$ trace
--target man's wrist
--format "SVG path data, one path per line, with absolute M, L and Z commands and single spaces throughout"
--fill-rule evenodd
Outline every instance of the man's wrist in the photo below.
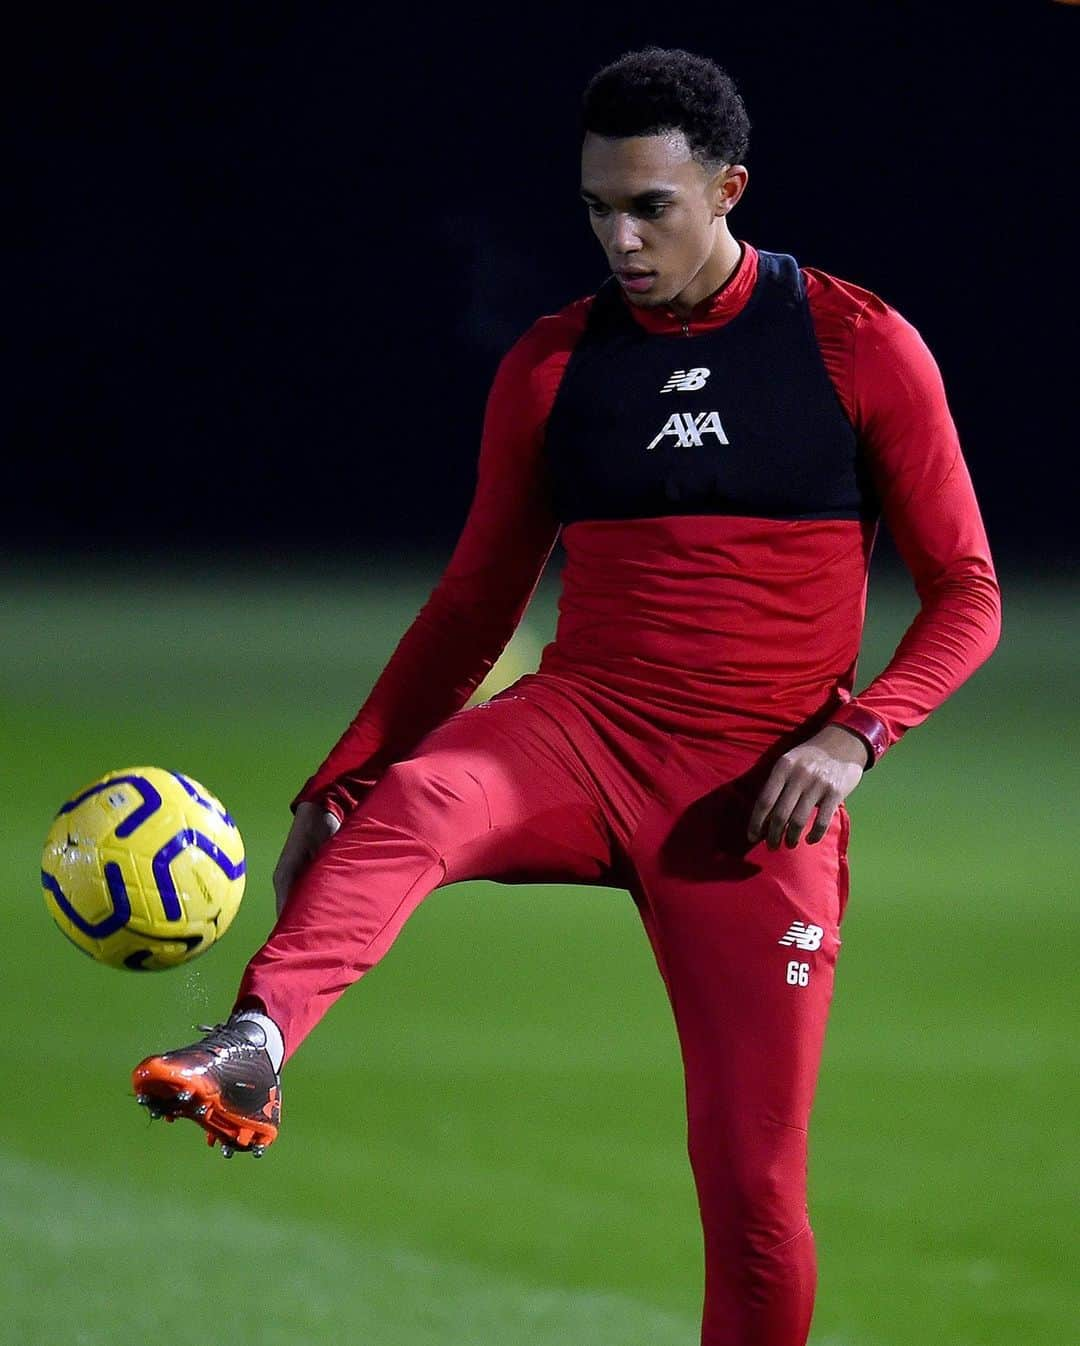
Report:
M 858 733 L 848 727 L 830 722 L 824 726 L 817 736 L 817 741 L 826 751 L 842 760 L 859 765 L 864 771 L 872 765 L 872 754 L 869 746 Z
M 849 703 L 839 708 L 830 719 L 826 727 L 839 729 L 856 738 L 863 744 L 866 752 L 865 770 L 872 768 L 884 753 L 889 743 L 888 731 L 883 721 L 874 713 L 860 706 Z
M 320 793 L 306 796 L 298 795 L 290 804 L 291 811 L 295 816 L 301 809 L 314 810 L 323 814 L 330 814 L 340 823 L 344 821 L 346 809 L 341 801 L 329 788 L 328 789 Z

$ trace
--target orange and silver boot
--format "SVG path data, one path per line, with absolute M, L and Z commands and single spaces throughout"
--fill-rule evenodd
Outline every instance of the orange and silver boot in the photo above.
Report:
M 137 1102 L 148 1109 L 152 1118 L 189 1118 L 205 1129 L 209 1146 L 220 1140 L 223 1157 L 230 1158 L 235 1151 L 248 1152 L 259 1158 L 278 1135 L 281 1095 L 280 1079 L 266 1049 L 266 1035 L 258 1023 L 233 1017 L 226 1023 L 207 1029 L 207 1036 L 191 1045 L 146 1058 L 135 1068 L 132 1078 Z

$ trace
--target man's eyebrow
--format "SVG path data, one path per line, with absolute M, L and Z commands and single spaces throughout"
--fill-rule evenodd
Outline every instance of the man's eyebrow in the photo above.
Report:
M 644 205 L 672 197 L 676 192 L 676 188 L 666 188 L 650 189 L 638 194 L 631 199 L 634 205 Z M 583 186 L 580 190 L 581 196 L 587 200 L 601 200 L 596 195 Z

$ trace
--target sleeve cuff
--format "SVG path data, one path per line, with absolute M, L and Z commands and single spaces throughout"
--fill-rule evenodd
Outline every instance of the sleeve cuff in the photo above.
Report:
M 296 812 L 298 805 L 303 802 L 314 803 L 335 816 L 340 823 L 344 821 L 349 805 L 341 797 L 342 792 L 337 790 L 332 786 L 322 791 L 312 791 L 308 782 L 291 801 L 289 806 L 292 813 Z
M 876 714 L 861 707 L 849 703 L 836 711 L 830 718 L 830 722 L 841 726 L 853 733 L 863 741 L 868 753 L 867 770 L 873 767 L 889 746 L 888 730 L 885 724 Z

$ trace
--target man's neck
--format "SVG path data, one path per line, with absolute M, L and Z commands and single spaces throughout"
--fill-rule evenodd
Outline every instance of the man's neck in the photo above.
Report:
M 718 221 L 718 236 L 716 245 L 705 264 L 685 289 L 673 299 L 669 307 L 680 317 L 688 317 L 697 305 L 720 289 L 732 276 L 738 267 L 743 253 L 742 245 L 730 234 L 725 220 Z

